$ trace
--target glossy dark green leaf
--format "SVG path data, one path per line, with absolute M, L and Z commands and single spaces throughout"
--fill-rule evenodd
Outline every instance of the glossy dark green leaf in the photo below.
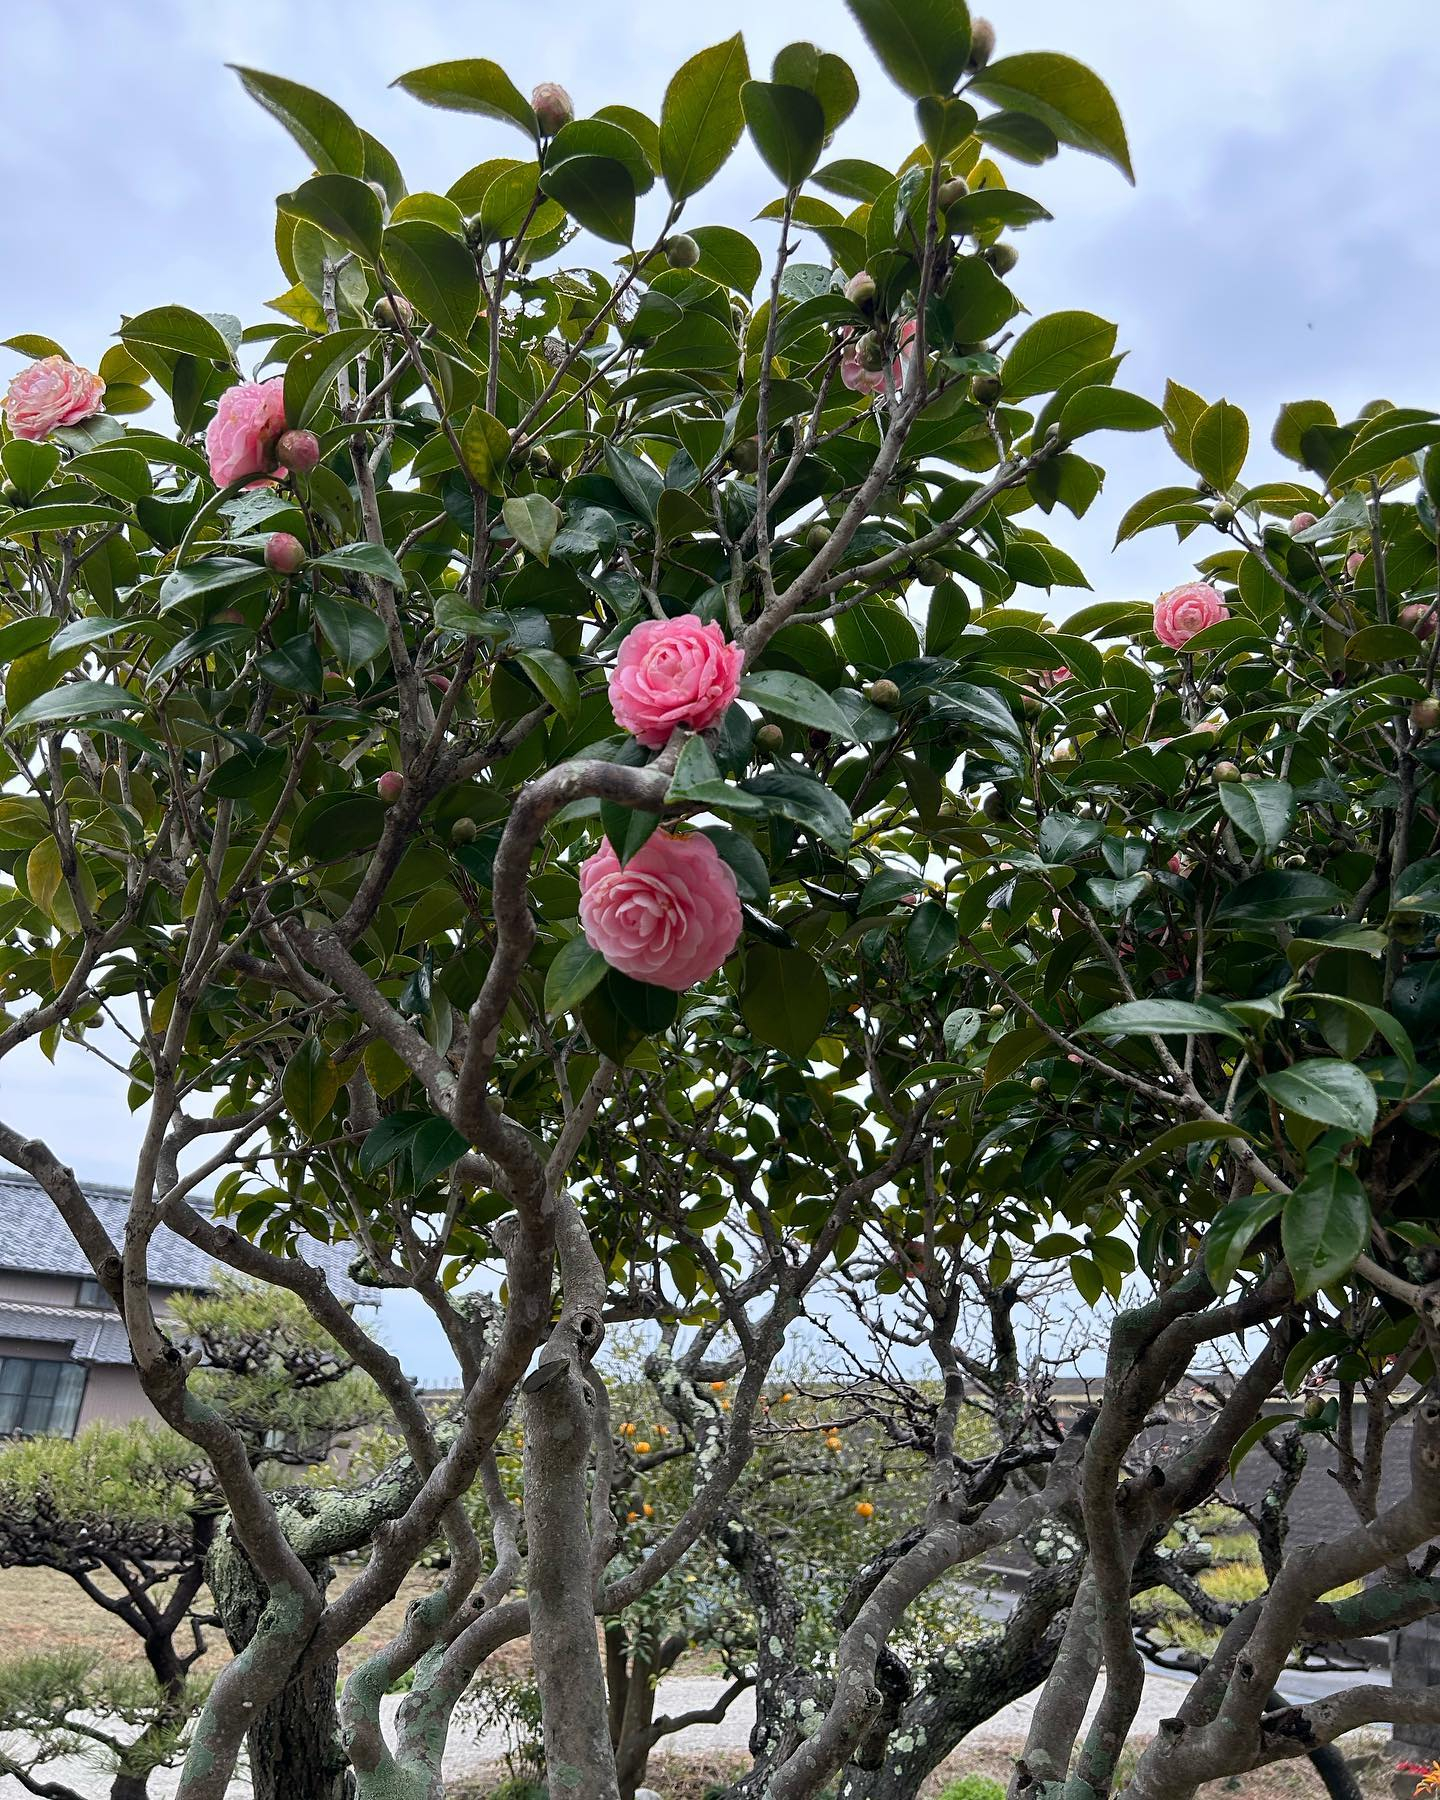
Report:
M 1297 1298 L 1304 1298 L 1342 1277 L 1367 1246 L 1371 1227 L 1370 1204 L 1364 1187 L 1353 1171 L 1331 1159 L 1310 1170 L 1285 1202 L 1281 1218 L 1282 1247 L 1295 1284 Z
M 291 192 L 280 195 L 276 202 L 281 212 L 307 220 L 332 239 L 371 263 L 380 252 L 383 224 L 383 211 L 380 199 L 366 181 L 343 174 L 321 174 L 310 179 Z
M 1066 56 L 1049 52 L 1028 52 L 993 61 L 975 76 L 972 87 L 999 105 L 1032 115 L 1062 141 L 1112 162 L 1133 185 L 1134 177 L 1124 126 L 1115 102 L 1104 82 L 1086 66 Z
M 547 165 L 540 179 L 541 190 L 564 207 L 577 223 L 608 242 L 629 246 L 634 236 L 636 188 L 630 169 L 619 158 L 584 153 Z
M 1260 1076 L 1258 1084 L 1283 1110 L 1369 1140 L 1378 1113 L 1375 1088 L 1363 1072 L 1352 1063 L 1327 1059 L 1312 1059 Z
M 410 217 L 388 227 L 382 237 L 383 262 L 398 289 L 423 317 L 452 337 L 463 340 L 473 326 L 480 302 L 479 280 L 472 253 L 461 240 L 431 220 Z
M 823 1029 L 830 1007 L 829 987 L 819 963 L 806 952 L 752 943 L 746 951 L 745 979 L 740 1002 L 742 1016 L 756 1038 L 788 1055 L 803 1058 Z
M 971 23 L 965 0 L 845 0 L 875 56 L 895 84 L 915 100 L 927 95 L 950 95 L 965 70 L 971 43 Z
M 745 124 L 739 92 L 750 74 L 742 36 L 738 35 L 698 53 L 681 66 L 668 85 L 662 109 L 659 136 L 660 169 L 672 198 L 682 201 L 700 190 L 716 175 L 733 152 Z
M 425 104 L 447 110 L 477 114 L 517 126 L 527 136 L 538 141 L 539 127 L 532 107 L 499 64 L 481 57 L 438 63 L 408 72 L 391 83 Z
M 316 91 L 288 79 L 232 64 L 232 68 L 249 94 L 283 125 L 318 170 L 362 178 L 365 174 L 365 150 L 363 133 L 336 103 Z
M 818 160 L 826 134 L 825 116 L 819 100 L 802 88 L 778 83 L 748 82 L 741 89 L 741 105 L 752 138 L 766 165 L 785 189 L 794 190 L 810 175 Z

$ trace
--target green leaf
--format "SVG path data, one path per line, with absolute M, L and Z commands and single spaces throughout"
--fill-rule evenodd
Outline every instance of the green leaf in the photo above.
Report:
M 1023 331 L 1012 346 L 1001 371 L 1006 401 L 1054 391 L 1062 382 L 1110 356 L 1116 340 L 1118 327 L 1082 310 L 1046 314 Z
M 308 631 L 290 638 L 259 659 L 257 665 L 261 674 L 275 685 L 286 690 L 320 696 L 323 688 L 323 668 L 313 638 Z
M 61 628 L 50 641 L 50 658 L 59 658 L 65 651 L 135 630 L 149 621 L 118 617 L 84 616 Z M 49 625 L 50 621 L 33 621 L 37 624 Z
M 571 156 L 547 165 L 539 180 L 541 191 L 564 207 L 577 223 L 608 242 L 631 246 L 634 235 L 636 188 L 630 169 L 615 157 L 587 154 Z
M 222 593 L 232 593 L 266 584 L 269 578 L 262 567 L 241 557 L 206 557 L 181 569 L 173 570 L 162 582 L 159 594 L 160 612 L 166 612 L 203 596 L 214 597 Z
M 745 981 L 739 1006 L 747 1026 L 759 1041 L 792 1056 L 804 1057 L 824 1028 L 830 1005 L 829 985 L 819 963 L 806 952 L 751 943 L 746 952 Z
M 1144 1148 L 1121 1165 L 1107 1183 L 1106 1192 L 1112 1192 L 1125 1186 L 1138 1173 L 1152 1162 L 1162 1158 L 1170 1159 L 1173 1166 L 1178 1166 L 1178 1160 L 1169 1158 L 1172 1151 L 1187 1148 L 1197 1143 L 1209 1143 L 1228 1138 L 1248 1139 L 1249 1135 L 1242 1127 L 1231 1122 L 1216 1122 L 1204 1119 L 1185 1121 L 1162 1132 Z
M 579 685 L 574 671 L 564 657 L 550 649 L 539 648 L 517 652 L 513 659 L 526 673 L 544 698 L 567 723 L 573 723 L 578 714 L 581 700 Z
M 806 89 L 781 83 L 746 82 L 741 90 L 741 104 L 750 133 L 763 161 L 787 191 L 797 189 L 814 169 L 825 140 L 826 120 L 820 102 Z
M 1217 784 L 1221 807 L 1233 824 L 1253 843 L 1268 855 L 1277 852 L 1294 823 L 1296 815 L 1296 796 L 1288 781 L 1268 780 L 1251 782 L 1229 781 Z
M 826 691 L 807 677 L 781 670 L 761 670 L 746 676 L 741 683 L 741 697 L 775 715 L 848 740 L 852 735 L 849 721 Z
M 1305 433 L 1316 426 L 1334 428 L 1337 422 L 1333 410 L 1328 402 L 1317 400 L 1303 400 L 1286 404 L 1281 407 L 1271 438 L 1272 445 L 1282 455 L 1302 466 L 1307 467 L 1303 444 Z
M 1165 423 L 1164 413 L 1150 401 L 1138 395 L 1106 386 L 1094 386 L 1081 389 L 1066 402 L 1060 414 L 1061 437 L 1068 441 L 1095 431 L 1112 430 L 1132 432 L 1162 428 Z
M 1122 1003 L 1093 1015 L 1077 1028 L 1082 1033 L 1094 1035 L 1218 1035 L 1241 1041 L 1244 1033 L 1219 1010 L 1193 1002 L 1174 1000 L 1146 999 Z
M 194 356 L 228 365 L 234 363 L 230 345 L 218 328 L 207 318 L 183 306 L 167 305 L 125 318 L 118 334 L 123 341 Z
M 1346 642 L 1344 652 L 1347 662 L 1378 663 L 1394 661 L 1410 664 L 1416 663 L 1418 653 L 1415 635 L 1399 626 L 1377 624 L 1364 627 L 1350 636 Z
M 1305 1298 L 1344 1275 L 1367 1246 L 1371 1229 L 1371 1211 L 1365 1188 L 1352 1170 L 1328 1158 L 1309 1171 L 1286 1200 L 1281 1219 L 1282 1248 L 1295 1285 L 1297 1298 Z
M 1207 408 L 1194 426 L 1190 441 L 1190 460 L 1199 473 L 1220 493 L 1227 493 L 1241 474 L 1249 446 L 1249 425 L 1245 412 L 1223 399 Z
M 543 495 L 534 493 L 506 500 L 502 507 L 502 517 L 507 528 L 519 544 L 542 563 L 548 565 L 550 549 L 558 533 L 561 520 L 559 509 Z
M 1286 1424 L 1295 1422 L 1301 1415 L 1292 1412 L 1264 1416 L 1251 1424 L 1236 1441 L 1229 1458 L 1229 1468 L 1232 1480 L 1247 1454 L 1266 1437 Z
M 936 901 L 927 899 L 914 910 L 903 936 L 907 961 L 912 971 L 919 974 L 946 961 L 955 949 L 959 937 L 955 921 L 945 906 Z
M 481 408 L 472 407 L 460 432 L 460 445 L 468 473 L 488 492 L 499 495 L 503 490 L 503 472 L 508 461 L 511 448 L 511 434 L 498 419 Z
M 1358 442 L 1330 471 L 1329 484 L 1333 489 L 1344 483 L 1372 474 L 1419 449 L 1440 442 L 1440 420 L 1420 421 L 1411 420 L 1388 430 L 1380 430 Z
M 281 212 L 310 222 L 332 239 L 372 264 L 380 253 L 384 218 L 380 199 L 368 182 L 345 174 L 323 174 L 311 178 L 294 191 L 278 196 L 276 204 Z
M 742 783 L 742 792 L 760 798 L 768 809 L 804 827 L 842 855 L 849 850 L 853 829 L 851 816 L 843 801 L 831 788 L 796 768 L 787 766 L 760 774 Z
M 83 502 L 54 502 L 15 513 L 3 522 L 6 536 L 14 537 L 80 529 L 92 525 L 124 522 L 127 515 L 111 507 Z
M 630 1025 L 646 1036 L 661 1032 L 673 1025 L 678 1015 L 679 994 L 673 990 L 641 982 L 612 969 L 607 976 L 606 987 L 618 1013 Z
M 915 111 L 923 140 L 934 158 L 945 159 L 974 131 L 977 120 L 975 109 L 963 97 L 927 95 L 917 101 Z M 944 216 L 952 231 L 974 228 L 981 220 L 966 215 L 964 199 L 945 211 Z M 984 202 L 992 195 L 1003 195 L 1006 191 L 995 188 L 965 198 Z M 1035 216 L 1051 216 L 1041 208 Z
M 1320 1016 L 1322 1029 L 1333 1048 L 1338 1048 L 1331 1036 L 1332 1025 L 1326 1025 L 1325 1010 L 1333 1008 L 1358 1019 L 1368 1026 L 1370 1035 L 1380 1035 L 1405 1065 L 1413 1079 L 1417 1070 L 1417 1058 L 1413 1042 L 1405 1026 L 1388 1011 L 1350 997 L 1312 991 L 1296 996 L 1296 1004 L 1313 1006 Z M 1357 1051 L 1362 1050 L 1369 1037 L 1353 1046 Z
M 406 73 L 392 83 L 423 103 L 442 109 L 477 114 L 510 123 L 538 142 L 540 130 L 532 107 L 497 62 L 476 58 L 442 62 Z
M 354 790 L 319 794 L 304 805 L 291 828 L 289 847 L 292 859 L 325 862 L 339 860 L 371 848 L 380 840 L 387 809 L 378 795 Z
M 1134 178 L 1125 131 L 1116 103 L 1103 81 L 1086 66 L 1057 53 L 1038 52 L 1015 55 L 991 63 L 974 77 L 971 87 L 996 103 L 1034 117 L 1051 130 L 1059 140 L 1115 164 L 1133 185 Z
M 314 1138 L 337 1098 L 340 1088 L 340 1076 L 318 1037 L 312 1036 L 306 1038 L 286 1062 L 281 1086 L 282 1096 L 290 1118 L 307 1138 Z
M 415 1130 L 408 1145 L 411 1180 L 417 1190 L 424 1190 L 470 1149 L 467 1140 L 445 1119 L 433 1116 L 424 1120 Z
M 314 616 L 325 637 L 335 652 L 345 673 L 350 674 L 377 655 L 388 641 L 384 622 L 373 612 L 351 601 L 318 592 L 313 599 Z
M 330 388 L 343 368 L 365 352 L 376 335 L 367 326 L 344 329 L 303 345 L 287 362 L 284 378 L 285 417 L 288 424 L 296 428 L 307 426 L 327 400 Z
M 383 262 L 396 286 L 421 315 L 449 335 L 463 342 L 474 323 L 480 300 L 479 280 L 472 253 L 460 239 L 428 219 L 410 218 L 386 228 L 382 240 Z
M 618 801 L 602 800 L 599 805 L 602 828 L 621 866 L 627 865 L 659 828 L 661 817 L 660 813 L 631 807 Z
M 1352 1063 L 1328 1059 L 1311 1059 L 1260 1077 L 1257 1085 L 1286 1111 L 1369 1140 L 1377 1115 L 1377 1101 L 1374 1087 L 1362 1071 Z
M 111 682 L 86 680 L 66 684 L 39 696 L 20 709 L 3 728 L 6 734 L 36 726 L 68 724 L 116 713 L 145 710 L 145 701 L 129 691 Z
M 592 948 L 583 935 L 575 935 L 563 944 L 546 972 L 544 988 L 544 1008 L 548 1017 L 577 1010 L 579 1004 L 605 977 L 608 966 L 600 952 Z
M 770 891 L 769 871 L 764 859 L 752 843 L 739 832 L 724 826 L 706 826 L 701 828 L 703 834 L 710 838 L 722 860 L 729 866 L 735 876 L 740 899 L 751 906 L 762 907 L 768 902 Z
M 254 634 L 249 626 L 235 623 L 221 623 L 202 627 L 179 640 L 148 672 L 146 685 L 153 685 L 194 657 L 207 655 L 215 649 L 252 639 Z
M 672 198 L 682 201 L 700 190 L 715 176 L 734 151 L 745 122 L 739 93 L 750 72 L 743 40 L 739 34 L 698 53 L 681 66 L 668 85 L 661 113 L 659 140 L 660 169 Z
M 281 123 L 317 169 L 357 177 L 365 176 L 365 155 L 363 133 L 336 103 L 317 92 L 285 78 L 230 64 L 249 94 Z
M 9 478 L 19 489 L 23 501 L 29 505 L 57 472 L 62 457 L 58 444 L 33 442 L 25 439 L 13 438 L 0 448 L 0 464 Z
M 306 569 L 359 574 L 384 581 L 402 590 L 405 585 L 405 578 L 392 553 L 384 546 L 362 541 L 343 546 L 310 559 Z
M 616 121 L 599 117 L 572 120 L 552 138 L 547 161 L 552 165 L 575 156 L 597 155 L 620 161 L 628 169 L 636 195 L 644 194 L 654 186 L 654 173 L 644 149 L 633 133 Z
M 1115 540 L 1117 545 L 1142 532 L 1164 524 L 1203 523 L 1209 519 L 1209 507 L 1198 498 L 1193 488 L 1169 487 L 1154 491 L 1132 504 L 1120 521 Z
M 1262 872 L 1243 881 L 1228 894 L 1216 910 L 1216 923 L 1229 926 L 1284 923 L 1328 913 L 1346 897 L 1332 882 L 1308 871 L 1275 871 Z
M 964 72 L 971 47 L 971 22 L 964 0 L 845 0 L 876 58 L 896 85 L 914 100 L 929 95 L 949 96 Z

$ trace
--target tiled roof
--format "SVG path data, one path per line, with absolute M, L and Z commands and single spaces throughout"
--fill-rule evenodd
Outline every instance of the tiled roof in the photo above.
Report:
M 74 1361 L 91 1364 L 126 1365 L 132 1360 L 123 1324 L 118 1317 L 94 1311 L 21 1302 L 0 1302 L 0 1338 L 68 1344 Z
M 93 1271 L 52 1200 L 31 1177 L 0 1164 L 0 1270 L 91 1278 Z M 204 1252 L 162 1225 L 152 1242 L 148 1266 L 155 1286 L 205 1289 L 213 1284 L 215 1264 Z M 353 1281 L 346 1272 L 355 1252 L 344 1245 L 327 1245 L 302 1237 L 299 1248 L 305 1261 L 321 1266 L 336 1297 L 348 1304 L 374 1297 L 372 1292 Z M 130 1201 L 127 1190 L 83 1182 L 84 1193 L 113 1243 L 120 1245 Z M 202 1197 L 191 1197 L 198 1210 L 209 1206 Z

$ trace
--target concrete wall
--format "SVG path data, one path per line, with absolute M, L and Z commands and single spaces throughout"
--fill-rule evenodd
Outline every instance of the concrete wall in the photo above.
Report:
M 80 1428 L 97 1421 L 113 1424 L 126 1423 L 137 1419 L 158 1422 L 159 1416 L 145 1396 L 133 1366 L 92 1366 L 88 1372 L 78 1420 Z
M 27 1273 L 0 1269 L 0 1302 L 11 1301 L 69 1307 L 75 1306 L 79 1280 L 78 1276 Z

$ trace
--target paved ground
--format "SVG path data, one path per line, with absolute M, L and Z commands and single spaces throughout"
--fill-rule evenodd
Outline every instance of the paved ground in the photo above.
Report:
M 746 1694 L 735 1703 L 720 1726 L 693 1727 L 664 1740 L 662 1748 L 668 1755 L 745 1749 L 753 1715 L 752 1697 Z M 497 1734 L 468 1737 L 453 1732 L 444 1765 L 446 1777 L 461 1778 L 494 1766 L 505 1746 Z M 1160 1719 L 1175 1713 L 1186 1685 L 1183 1679 L 1148 1673 L 1134 1733 L 1138 1737 L 1152 1736 Z M 657 1713 L 679 1714 L 713 1704 L 725 1685 L 714 1679 L 669 1680 L 661 1683 Z M 1034 1695 L 1005 1708 L 973 1733 L 970 1742 L 1003 1745 L 1023 1741 L 1034 1703 Z M 63 1782 L 86 1800 L 105 1800 L 109 1785 L 98 1770 L 68 1759 L 48 1766 L 45 1777 Z M 1285 1682 L 1290 1698 L 1308 1698 L 1367 1677 L 1326 1675 Z M 160 1771 L 151 1781 L 153 1800 L 171 1800 L 178 1782 L 175 1772 Z M 26 1800 L 24 1788 L 14 1778 L 0 1776 L 0 1800 Z M 250 1800 L 249 1782 L 237 1781 L 228 1790 L 228 1800 Z M 393 1698 L 386 1704 L 391 1715 L 399 1699 Z

